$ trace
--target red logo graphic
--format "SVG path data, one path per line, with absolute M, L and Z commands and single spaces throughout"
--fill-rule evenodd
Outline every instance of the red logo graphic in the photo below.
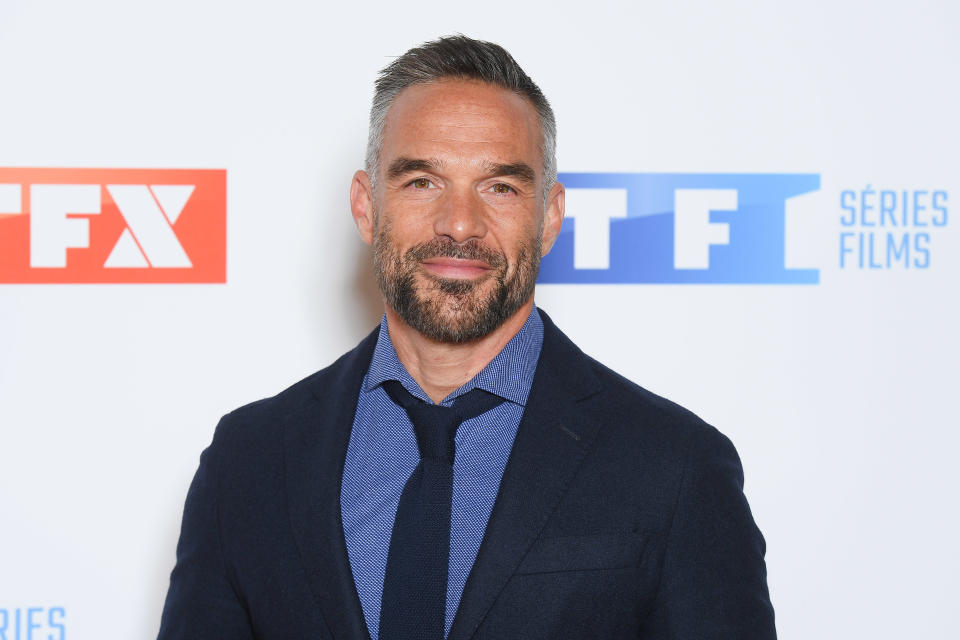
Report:
M 20 169 L 0 168 L 0 283 L 226 283 L 226 170 L 132 169 Z

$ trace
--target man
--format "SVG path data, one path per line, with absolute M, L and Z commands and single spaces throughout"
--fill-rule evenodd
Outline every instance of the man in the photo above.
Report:
M 353 215 L 363 240 L 371 245 L 386 312 L 379 329 L 335 363 L 278 395 L 224 416 L 191 485 L 160 633 L 160 639 L 433 638 L 711 638 L 763 640 L 776 637 L 763 560 L 764 544 L 742 493 L 742 468 L 730 442 L 691 413 L 636 386 L 582 354 L 532 302 L 538 265 L 560 232 L 565 190 L 556 180 L 554 116 L 545 97 L 504 49 L 458 35 L 410 50 L 382 71 L 374 97 L 366 169 L 356 173 L 349 193 Z

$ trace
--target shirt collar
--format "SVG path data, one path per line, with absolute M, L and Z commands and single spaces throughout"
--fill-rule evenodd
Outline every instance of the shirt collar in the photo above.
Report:
M 440 404 L 448 405 L 457 397 L 475 388 L 480 388 L 524 407 L 528 397 L 543 341 L 543 324 L 535 305 L 526 321 L 519 331 L 505 346 L 497 356 L 468 382 L 447 396 Z M 422 400 L 432 402 L 399 360 L 390 337 L 385 314 L 381 321 L 377 343 L 363 386 L 366 393 L 388 380 L 397 380 L 411 393 Z

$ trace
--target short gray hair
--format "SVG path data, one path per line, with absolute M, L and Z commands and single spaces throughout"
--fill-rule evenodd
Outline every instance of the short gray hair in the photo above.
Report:
M 539 88 L 505 49 L 497 44 L 473 39 L 461 34 L 440 38 L 411 49 L 382 69 L 375 84 L 375 91 L 370 116 L 365 168 L 375 189 L 384 129 L 388 110 L 398 95 L 407 87 L 451 78 L 477 80 L 512 91 L 528 100 L 538 113 L 541 132 L 541 150 L 544 166 L 543 195 L 544 199 L 557 180 L 556 149 L 556 120 L 551 106 Z

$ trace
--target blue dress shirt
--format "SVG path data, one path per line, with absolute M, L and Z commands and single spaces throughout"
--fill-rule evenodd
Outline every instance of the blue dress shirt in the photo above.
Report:
M 420 460 L 412 424 L 403 409 L 394 404 L 380 384 L 387 380 L 398 380 L 409 392 L 427 402 L 432 402 L 398 359 L 384 316 L 371 362 L 362 384 L 344 466 L 341 490 L 341 516 L 350 565 L 371 639 L 378 640 L 380 608 L 390 540 L 398 503 L 406 481 Z M 451 514 L 451 539 L 444 633 L 449 633 L 462 593 L 479 549 L 532 383 L 543 339 L 543 324 L 535 307 L 521 329 L 494 359 L 470 381 L 446 397 L 440 404 L 449 406 L 455 398 L 477 387 L 502 397 L 507 401 L 482 415 L 462 423 L 457 430 Z

